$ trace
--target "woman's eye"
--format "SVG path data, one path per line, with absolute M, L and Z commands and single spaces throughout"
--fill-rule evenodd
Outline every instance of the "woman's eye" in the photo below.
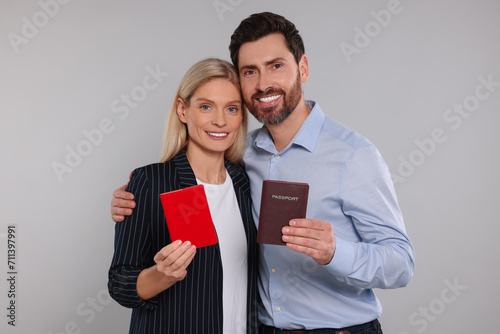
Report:
M 237 112 L 239 109 L 235 107 L 231 107 L 227 109 L 229 110 L 228 111 L 232 113 Z
M 210 110 L 210 106 L 206 105 L 202 105 L 200 108 L 203 110 Z

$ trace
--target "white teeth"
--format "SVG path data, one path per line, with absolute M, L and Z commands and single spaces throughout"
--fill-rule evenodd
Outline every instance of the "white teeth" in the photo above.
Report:
M 259 101 L 264 102 L 270 102 L 275 100 L 279 98 L 282 95 L 273 95 L 275 96 L 263 97 L 265 98 L 260 98 Z
M 217 137 L 224 137 L 228 135 L 228 133 L 219 133 L 207 132 L 209 135 Z

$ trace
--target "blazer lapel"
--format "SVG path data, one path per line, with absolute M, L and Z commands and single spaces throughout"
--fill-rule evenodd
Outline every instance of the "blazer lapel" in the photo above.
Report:
M 190 165 L 188 160 L 184 149 L 172 158 L 174 162 L 177 172 L 181 188 L 197 185 L 196 179 L 193 171 Z

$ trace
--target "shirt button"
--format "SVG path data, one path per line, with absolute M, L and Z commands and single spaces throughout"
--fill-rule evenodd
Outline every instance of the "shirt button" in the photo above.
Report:
M 280 159 L 280 155 L 277 154 L 273 157 L 275 157 L 275 159 Z
M 276 268 L 272 268 L 271 272 L 272 271 L 274 273 L 278 272 L 277 271 L 277 269 Z
M 281 308 L 279 306 L 274 309 L 278 312 L 282 311 L 281 310 Z

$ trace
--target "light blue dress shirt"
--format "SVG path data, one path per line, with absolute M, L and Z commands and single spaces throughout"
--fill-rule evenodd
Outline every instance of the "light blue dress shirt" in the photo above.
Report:
M 254 219 L 258 226 L 263 179 L 305 182 L 310 185 L 307 218 L 327 221 L 332 224 L 336 242 L 336 250 L 333 260 L 327 265 L 319 265 L 310 257 L 278 245 L 260 245 L 260 272 L 259 291 L 264 305 L 259 311 L 259 319 L 266 325 L 288 329 L 338 328 L 360 324 L 379 318 L 383 309 L 372 288 L 395 288 L 407 285 L 414 273 L 414 250 L 406 232 L 388 167 L 374 145 L 358 133 L 324 115 L 317 103 L 306 100 L 311 112 L 290 144 L 282 152 L 277 152 L 269 132 L 265 126 L 250 133 L 244 160 L 246 170 L 249 175 Z

